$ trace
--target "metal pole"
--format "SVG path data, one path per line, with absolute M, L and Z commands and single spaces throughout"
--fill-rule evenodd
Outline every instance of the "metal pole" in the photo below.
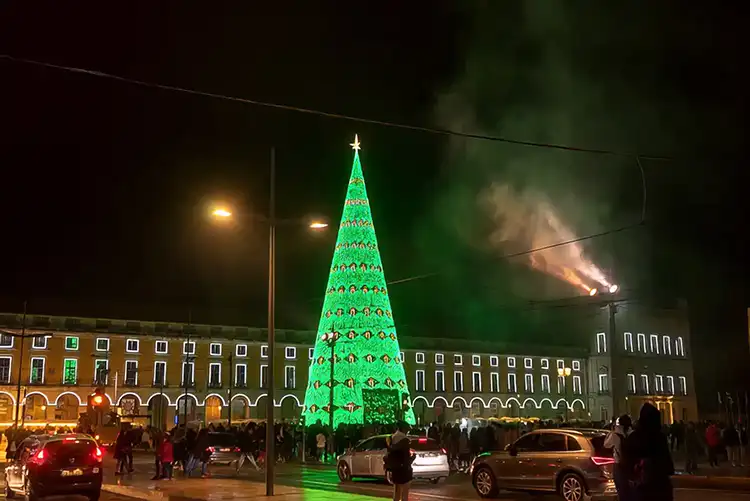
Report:
M 329 446 L 332 453 L 335 449 L 334 448 L 334 401 L 335 365 L 336 361 L 335 356 L 336 335 L 333 331 L 331 334 L 331 341 L 330 378 L 329 382 L 330 386 L 329 399 L 329 416 L 330 442 Z
M 272 147 L 270 154 L 270 185 L 269 208 L 269 258 L 268 303 L 268 364 L 267 369 L 266 428 L 266 496 L 274 496 L 275 435 L 274 424 L 274 369 L 275 347 L 275 327 L 274 323 L 275 317 L 275 194 L 275 151 Z
M 23 307 L 22 330 L 20 338 L 19 354 L 18 359 L 18 379 L 17 383 L 16 406 L 15 418 L 14 422 L 15 428 L 18 428 L 19 414 L 21 407 L 21 387 L 22 379 L 23 351 L 24 345 L 27 310 L 27 302 L 24 300 Z
M 615 345 L 614 341 L 616 337 L 616 321 L 617 305 L 611 300 L 608 305 L 609 323 L 609 350 Z M 613 405 L 613 417 L 621 415 L 620 410 L 619 392 L 615 380 L 614 371 L 610 370 L 608 372 L 608 377 L 611 378 L 611 383 L 609 388 L 611 393 Z
M 192 377 L 192 371 L 190 371 L 190 355 L 189 351 L 190 347 L 190 326 L 192 322 L 192 313 L 189 309 L 188 327 L 189 326 L 186 336 L 185 361 L 185 366 L 182 368 L 183 372 L 182 376 L 184 388 L 183 401 L 183 423 L 185 426 L 185 430 L 187 433 L 187 409 L 188 387 L 192 381 L 188 381 L 188 377 Z M 187 370 L 187 378 L 185 372 L 186 368 Z
M 233 362 L 233 354 L 234 353 L 230 352 L 229 359 L 229 379 L 228 402 L 229 400 L 228 409 L 228 427 L 231 428 L 232 422 L 232 391 L 234 378 L 233 377 L 234 373 Z

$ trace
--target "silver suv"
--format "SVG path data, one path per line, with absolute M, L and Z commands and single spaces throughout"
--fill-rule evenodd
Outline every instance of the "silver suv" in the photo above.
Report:
M 614 464 L 612 452 L 603 446 L 607 431 L 591 429 L 541 429 L 525 434 L 503 451 L 483 453 L 476 457 L 471 466 L 472 482 L 478 494 L 484 498 L 497 497 L 500 489 L 535 493 L 556 493 L 566 501 L 576 501 L 617 497 L 612 472 Z

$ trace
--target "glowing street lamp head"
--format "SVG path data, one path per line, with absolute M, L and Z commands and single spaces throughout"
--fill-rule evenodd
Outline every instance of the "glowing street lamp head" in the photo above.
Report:
M 598 292 L 599 291 L 595 288 L 592 288 L 589 292 L 589 296 L 595 296 Z
M 314 221 L 309 224 L 309 228 L 314 229 L 322 229 L 328 227 L 328 223 L 320 221 Z
M 228 218 L 232 217 L 232 212 L 226 209 L 227 208 L 217 207 L 219 208 L 215 208 L 212 212 L 213 217 L 223 218 Z
M 609 288 L 609 292 L 613 294 L 617 292 L 619 288 L 619 286 L 615 284 L 611 284 Z

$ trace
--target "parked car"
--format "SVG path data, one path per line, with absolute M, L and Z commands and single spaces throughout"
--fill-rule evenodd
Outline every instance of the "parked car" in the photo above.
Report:
M 362 440 L 354 447 L 338 457 L 337 462 L 337 469 L 340 480 L 346 482 L 355 477 L 368 477 L 383 478 L 390 481 L 390 472 L 385 470 L 384 459 L 387 451 L 389 435 L 379 435 Z M 412 452 L 416 457 L 412 465 L 414 479 L 427 479 L 436 484 L 442 478 L 447 478 L 450 472 L 447 454 L 435 440 L 424 437 L 408 436 Z
M 10 499 L 18 495 L 26 496 L 29 501 L 35 501 L 41 497 L 57 495 L 85 495 L 92 501 L 97 501 L 100 497 L 102 481 L 102 466 L 103 454 L 96 442 L 91 436 L 83 434 L 66 434 L 64 435 L 33 435 L 28 437 L 19 445 L 13 458 L 9 458 L 5 471 L 5 496 Z
M 614 460 L 611 451 L 603 447 L 607 432 L 603 430 L 587 429 L 583 430 L 567 429 L 539 429 L 523 435 L 503 451 L 486 452 L 476 457 L 470 468 L 473 484 L 478 494 L 484 498 L 497 497 L 499 489 L 540 493 L 556 493 L 566 501 L 582 501 L 587 495 L 594 499 L 616 497 L 613 475 Z
M 214 432 L 208 433 L 208 448 L 211 453 L 209 463 L 214 464 L 228 464 L 239 460 L 241 453 L 236 436 L 230 433 Z

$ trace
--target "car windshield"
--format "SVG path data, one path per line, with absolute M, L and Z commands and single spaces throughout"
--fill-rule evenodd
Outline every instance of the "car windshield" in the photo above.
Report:
M 410 448 L 416 451 L 433 451 L 440 450 L 439 444 L 433 439 L 422 437 L 417 438 L 410 438 Z
M 234 446 L 236 442 L 234 435 L 227 433 L 209 433 L 209 444 L 212 446 L 216 446 L 225 447 Z
M 613 457 L 613 449 L 604 447 L 604 442 L 607 435 L 601 434 L 590 434 L 585 436 L 589 439 L 594 449 L 594 455 L 601 457 Z

